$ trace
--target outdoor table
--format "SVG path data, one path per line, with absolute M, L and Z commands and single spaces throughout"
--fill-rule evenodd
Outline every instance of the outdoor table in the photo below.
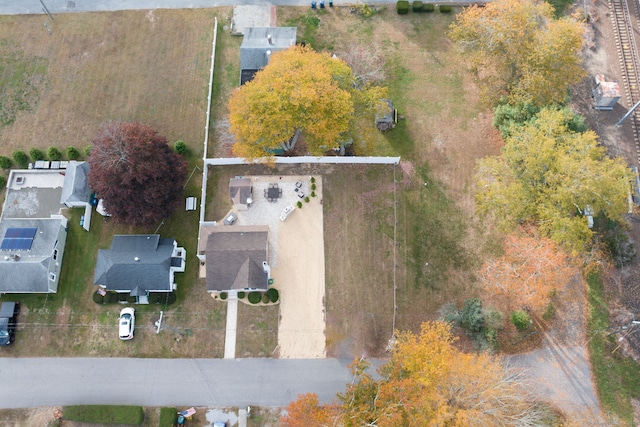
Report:
M 280 190 L 277 185 L 276 183 L 274 186 L 270 186 L 267 191 L 267 195 L 269 200 L 271 201 L 271 200 L 275 201 L 279 198 L 281 194 Z

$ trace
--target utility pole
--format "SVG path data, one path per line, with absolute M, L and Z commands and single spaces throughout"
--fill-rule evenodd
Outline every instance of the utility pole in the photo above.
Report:
M 635 111 L 638 106 L 640 106 L 640 101 L 638 101 L 621 119 L 617 122 L 615 126 L 618 127 Z
M 43 9 L 47 15 L 48 15 L 51 20 L 55 20 L 54 19 L 50 12 L 46 6 L 43 0 L 40 0 L 40 1 L 42 5 Z

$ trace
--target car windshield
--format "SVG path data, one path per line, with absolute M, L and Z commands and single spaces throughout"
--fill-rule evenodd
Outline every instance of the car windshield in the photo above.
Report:
M 6 331 L 0 331 L 0 337 L 5 337 L 9 335 L 10 334 Z

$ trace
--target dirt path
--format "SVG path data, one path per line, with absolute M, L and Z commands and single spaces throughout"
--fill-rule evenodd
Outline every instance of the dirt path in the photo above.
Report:
M 530 379 L 532 390 L 541 400 L 548 402 L 559 408 L 570 419 L 584 426 L 604 426 L 608 425 L 603 418 L 592 381 L 590 366 L 587 353 L 584 345 L 560 345 L 552 339 L 545 337 L 545 347 L 525 354 L 510 356 L 509 360 L 513 366 L 523 368 Z
M 584 283 L 579 275 L 572 279 L 558 294 L 554 302 L 557 312 L 549 325 L 535 324 L 536 329 L 543 332 L 542 348 L 530 352 L 507 357 L 511 364 L 524 369 L 530 380 L 532 392 L 540 399 L 549 403 L 561 410 L 569 419 L 583 426 L 607 426 L 599 404 L 593 381 L 587 348 L 585 315 L 587 306 Z

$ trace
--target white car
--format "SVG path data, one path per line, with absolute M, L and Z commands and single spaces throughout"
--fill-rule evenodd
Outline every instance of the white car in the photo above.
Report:
M 131 340 L 134 336 L 135 314 L 135 309 L 128 307 L 121 309 L 119 320 L 119 338 L 122 340 Z

